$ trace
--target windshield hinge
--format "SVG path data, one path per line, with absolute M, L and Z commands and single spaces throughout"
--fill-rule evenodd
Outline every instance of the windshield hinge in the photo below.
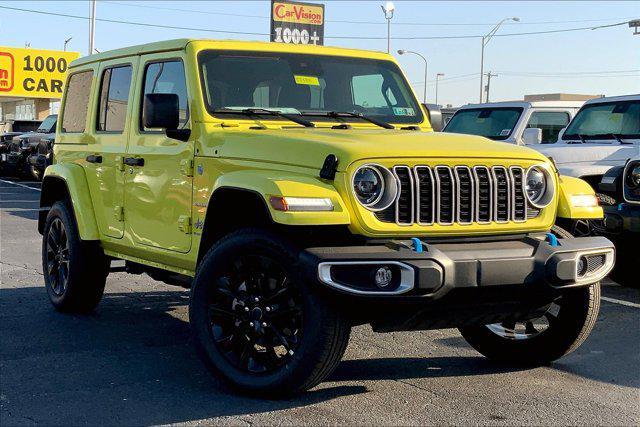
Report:
M 180 165 L 182 165 L 180 169 L 182 174 L 188 177 L 192 177 L 194 172 L 194 161 L 190 159 L 186 159 L 181 161 Z

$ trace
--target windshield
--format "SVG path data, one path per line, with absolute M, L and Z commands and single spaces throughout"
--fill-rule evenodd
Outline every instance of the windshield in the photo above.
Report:
M 583 140 L 595 139 L 640 138 L 640 100 L 635 100 L 631 101 L 625 101 L 601 103 L 596 103 L 583 106 L 568 126 L 562 138 L 563 140 L 578 139 L 585 139 Z
M 57 115 L 50 115 L 41 123 L 36 132 L 49 133 L 55 132 L 55 128 L 57 120 Z
M 393 62 L 358 58 L 265 52 L 204 51 L 199 54 L 200 71 L 205 100 L 211 115 L 228 117 L 229 112 L 221 110 L 254 108 L 273 109 L 284 113 L 309 115 L 314 120 L 337 120 L 325 115 L 330 112 L 357 112 L 384 122 L 399 123 L 419 123 L 423 121 L 421 109 L 399 69 Z M 363 121 L 356 117 L 341 117 L 339 121 Z M 271 115 L 268 119 L 283 120 Z
M 495 140 L 505 140 L 510 136 L 522 113 L 523 108 L 508 108 L 484 108 L 462 109 L 457 111 L 449 121 L 443 131 L 445 132 L 478 135 L 486 137 Z

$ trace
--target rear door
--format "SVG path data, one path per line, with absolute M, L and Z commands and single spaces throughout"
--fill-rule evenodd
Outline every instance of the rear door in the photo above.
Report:
M 526 128 L 538 128 L 542 130 L 542 144 L 551 144 L 557 142 L 560 131 L 567 126 L 571 118 L 570 110 L 534 110 L 529 116 Z
M 96 92 L 90 123 L 91 129 L 90 134 L 93 138 L 93 143 L 89 145 L 89 151 L 84 163 L 99 230 L 103 235 L 122 239 L 124 231 L 123 211 L 124 201 L 124 177 L 123 158 L 126 152 L 130 122 L 126 119 L 133 100 L 132 84 L 136 69 L 137 57 L 124 60 L 120 59 L 103 62 L 99 68 Z
M 184 142 L 168 138 L 163 130 L 144 128 L 142 119 L 144 95 L 151 93 L 172 93 L 178 95 L 180 111 L 180 127 L 184 129 L 190 128 L 189 111 L 188 106 L 190 98 L 187 89 L 184 63 L 180 53 L 147 54 L 140 58 L 140 71 L 136 84 L 136 98 L 132 121 L 135 125 L 131 128 L 129 145 L 126 158 L 131 165 L 126 166 L 125 175 L 125 210 L 126 226 L 135 243 L 143 247 L 158 248 L 187 253 L 191 246 L 190 226 L 192 191 L 192 176 L 191 167 L 194 156 L 194 146 L 193 141 Z

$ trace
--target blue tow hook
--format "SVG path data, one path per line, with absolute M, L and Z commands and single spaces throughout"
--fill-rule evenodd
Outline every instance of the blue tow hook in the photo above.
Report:
M 552 247 L 559 246 L 559 243 L 557 238 L 554 234 L 550 233 L 546 233 L 546 236 L 547 240 Z
M 423 251 L 423 245 L 422 241 L 418 238 L 411 238 L 415 252 L 420 253 L 424 252 Z

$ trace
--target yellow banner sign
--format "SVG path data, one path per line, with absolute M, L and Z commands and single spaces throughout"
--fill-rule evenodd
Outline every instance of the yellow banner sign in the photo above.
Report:
M 65 78 L 69 63 L 79 57 L 79 53 L 58 51 L 16 48 L 0 47 L 0 97 L 4 96 L 38 98 L 60 98 L 62 95 Z
M 304 24 L 319 25 L 323 25 L 324 21 L 324 9 L 322 5 L 318 5 L 305 3 L 293 3 L 274 1 L 272 4 L 272 18 L 274 21 Z

